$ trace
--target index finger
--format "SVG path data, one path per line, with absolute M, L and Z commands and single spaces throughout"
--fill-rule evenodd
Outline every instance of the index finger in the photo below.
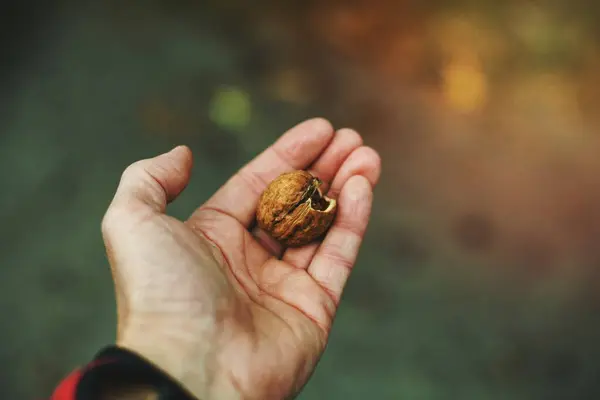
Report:
M 312 164 L 327 147 L 333 138 L 334 130 L 331 124 L 323 118 L 315 118 L 299 124 L 288 131 L 274 143 L 253 160 L 243 167 L 202 206 L 193 214 L 192 218 L 206 209 L 211 209 L 233 217 L 246 227 L 252 223 L 259 198 L 268 184 L 282 173 L 297 169 L 305 169 Z

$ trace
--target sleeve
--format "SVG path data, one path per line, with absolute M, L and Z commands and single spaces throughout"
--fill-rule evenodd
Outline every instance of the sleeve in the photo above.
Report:
M 100 400 L 98 393 L 108 386 L 131 385 L 148 385 L 154 388 L 160 400 L 198 400 L 182 388 L 177 382 L 151 363 L 133 352 L 114 346 L 109 346 L 100 351 L 90 363 L 74 371 L 61 381 L 51 396 L 49 400 Z

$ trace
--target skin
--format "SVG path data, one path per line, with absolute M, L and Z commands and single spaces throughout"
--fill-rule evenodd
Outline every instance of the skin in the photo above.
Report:
M 240 170 L 186 220 L 181 221 L 165 214 L 167 204 L 176 199 L 190 181 L 192 154 L 186 146 L 179 146 L 168 153 L 132 164 L 124 172 L 113 200 L 102 221 L 102 231 L 115 284 L 118 310 L 117 345 L 136 352 L 168 373 L 193 395 L 202 400 L 255 399 L 265 400 L 293 398 L 307 382 L 325 348 L 342 292 L 356 259 L 370 216 L 373 189 L 380 176 L 380 159 L 375 151 L 363 145 L 360 135 L 349 129 L 334 130 L 328 121 L 318 118 L 303 122 L 286 132 L 280 139 Z M 268 183 L 282 173 L 294 169 L 306 169 L 323 180 L 323 190 L 338 201 L 338 215 L 323 242 L 287 250 L 282 248 L 253 224 L 258 198 Z M 107 394 L 106 398 L 152 398 L 147 388 L 133 389 L 128 394 L 121 388 L 121 395 Z

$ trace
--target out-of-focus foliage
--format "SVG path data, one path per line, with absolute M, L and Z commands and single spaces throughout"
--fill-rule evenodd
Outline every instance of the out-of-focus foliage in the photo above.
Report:
M 295 122 L 317 115 L 329 117 L 337 127 L 355 127 L 383 157 L 384 171 L 366 244 L 345 295 L 327 352 L 302 399 L 591 399 L 600 396 L 597 377 L 600 372 L 600 289 L 600 156 L 600 3 L 589 1 L 294 1 L 64 1 L 30 7 L 15 2 L 1 28 L 5 62 L 1 68 L 0 166 L 4 179 L 0 201 L 1 269 L 0 322 L 3 338 L 0 348 L 0 399 L 45 397 L 62 376 L 114 337 L 114 299 L 98 226 L 124 166 L 184 142 L 193 148 L 196 158 L 193 181 L 171 212 L 184 218 L 232 173 Z

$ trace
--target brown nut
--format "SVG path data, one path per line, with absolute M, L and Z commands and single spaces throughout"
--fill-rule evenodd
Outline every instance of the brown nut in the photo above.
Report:
M 336 200 L 328 198 L 322 194 L 319 188 L 323 182 L 306 171 L 294 171 L 281 175 L 269 184 L 260 197 L 256 215 L 258 226 L 284 245 L 290 247 L 302 246 L 311 242 L 325 234 L 333 222 L 337 208 Z

